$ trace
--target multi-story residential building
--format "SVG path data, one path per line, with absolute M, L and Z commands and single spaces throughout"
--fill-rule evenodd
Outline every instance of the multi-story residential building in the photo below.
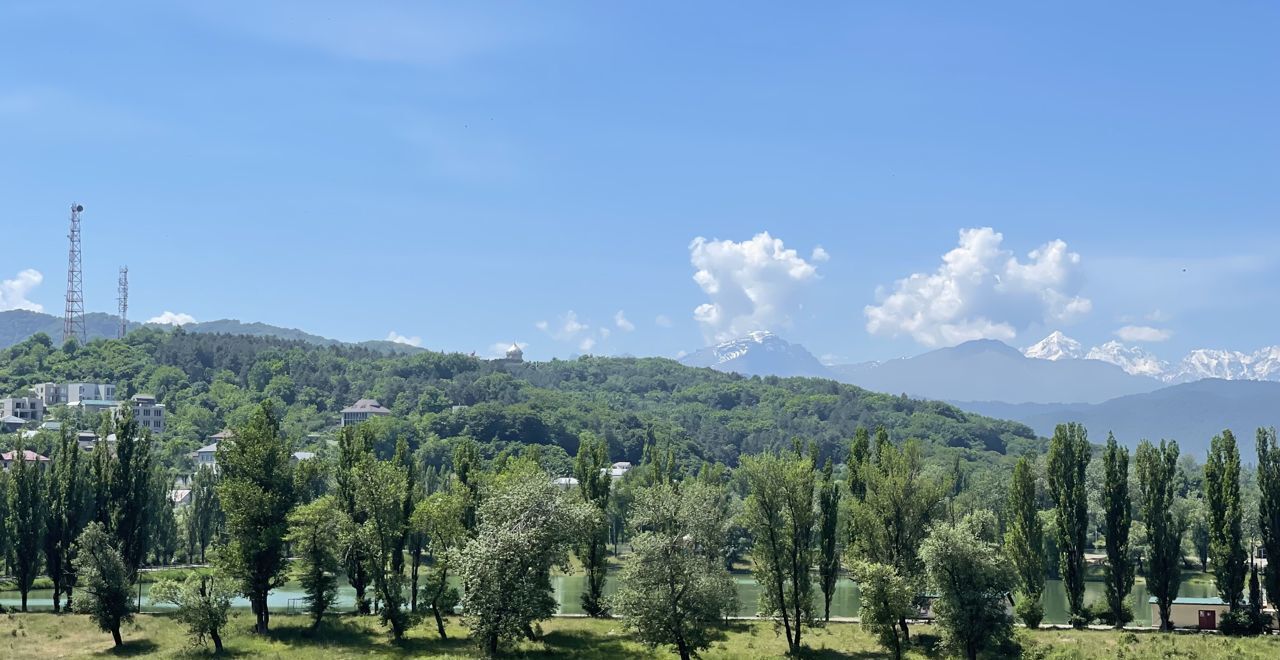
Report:
M 219 443 L 215 442 L 200 448 L 194 452 L 194 456 L 196 469 L 207 468 L 217 471 L 217 463 L 216 456 Z
M 0 399 L 0 417 L 16 417 L 28 421 L 42 421 L 44 416 L 45 408 L 42 398 L 32 396 L 30 397 L 11 397 Z
M 61 404 L 76 404 L 84 400 L 97 401 L 116 401 L 116 388 L 114 384 L 98 383 L 39 383 L 30 388 L 36 397 L 41 399 L 45 407 Z
M 343 409 L 341 412 L 342 417 L 341 422 L 341 426 L 349 426 L 357 424 L 376 416 L 390 415 L 391 411 L 384 407 L 377 401 L 373 399 L 360 399 L 351 406 Z
M 152 395 L 146 394 L 138 394 L 131 397 L 130 401 L 121 405 L 129 405 L 133 407 L 134 418 L 139 424 L 140 428 L 150 430 L 154 436 L 163 433 L 165 429 L 165 406 L 156 402 L 156 398 Z

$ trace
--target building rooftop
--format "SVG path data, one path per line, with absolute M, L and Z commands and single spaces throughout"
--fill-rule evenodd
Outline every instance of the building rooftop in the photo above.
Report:
M 1203 605 L 1227 605 L 1227 603 L 1218 597 L 1179 597 L 1172 601 L 1172 604 Z M 1158 601 L 1156 597 L 1149 597 L 1149 604 L 1156 604 Z
M 49 458 L 30 450 L 23 450 L 23 460 L 27 461 L 50 462 Z M 0 459 L 7 462 L 14 461 L 16 457 L 16 450 L 7 452 L 0 453 Z
M 81 399 L 74 405 L 88 406 L 113 407 L 119 405 L 119 401 L 96 399 Z
M 196 450 L 196 453 L 214 453 L 218 451 L 218 444 L 220 444 L 216 442 L 211 444 L 204 446 Z
M 210 437 L 210 439 L 217 441 L 228 439 L 234 437 L 234 432 L 229 429 L 225 429 Z
M 391 412 L 374 399 L 360 399 L 351 406 L 343 409 L 341 413 L 352 413 L 367 412 L 373 414 L 388 414 Z
M 291 453 L 292 458 L 299 461 L 308 460 L 315 458 L 316 454 L 312 452 L 301 451 Z
M 0 420 L 0 422 L 7 424 L 25 424 L 27 420 L 11 415 L 12 416 L 7 416 Z

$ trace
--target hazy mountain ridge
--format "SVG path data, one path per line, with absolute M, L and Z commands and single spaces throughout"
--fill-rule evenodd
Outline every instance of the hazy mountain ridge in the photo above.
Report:
M 708 367 L 721 371 L 760 376 L 770 375 L 783 377 L 798 376 L 836 378 L 831 371 L 801 345 L 788 342 L 770 331 L 756 331 L 746 336 L 701 349 L 682 357 L 679 361 L 687 366 Z
M 184 331 L 198 333 L 215 333 L 275 337 L 320 345 L 354 345 L 385 353 L 414 353 L 425 350 L 419 347 L 382 340 L 373 340 L 361 342 L 344 342 L 308 333 L 298 329 L 280 327 L 258 322 L 244 322 L 232 319 L 222 319 L 183 325 Z M 61 340 L 63 329 L 63 319 L 49 314 L 24 310 L 0 311 L 0 348 L 12 346 L 39 332 L 49 335 L 55 342 Z M 99 312 L 85 313 L 86 334 L 90 340 L 114 338 L 118 335 L 118 316 Z M 130 332 L 147 324 L 130 322 L 129 327 Z M 160 325 L 154 327 L 170 327 Z

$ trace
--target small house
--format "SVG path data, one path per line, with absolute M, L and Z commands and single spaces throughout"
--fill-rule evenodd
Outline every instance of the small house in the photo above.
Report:
M 1217 597 L 1178 597 L 1170 605 L 1170 621 L 1174 628 L 1192 628 L 1202 630 L 1216 630 L 1223 615 L 1230 611 L 1229 605 Z M 1149 598 L 1152 626 L 1159 627 L 1161 623 L 1159 607 L 1156 597 Z

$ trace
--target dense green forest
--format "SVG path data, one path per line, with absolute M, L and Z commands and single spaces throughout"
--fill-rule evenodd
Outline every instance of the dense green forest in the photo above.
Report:
M 93 340 L 87 345 L 58 345 L 42 333 L 0 352 L 0 394 L 23 394 L 32 384 L 47 381 L 92 381 L 117 383 L 120 399 L 139 392 L 155 394 L 169 410 L 167 429 L 160 441 L 161 460 L 172 469 L 186 469 L 187 454 L 223 428 L 243 425 L 258 402 L 271 398 L 282 412 L 284 430 L 298 448 L 325 449 L 342 408 L 361 398 L 375 398 L 395 413 L 379 421 L 378 453 L 387 457 L 401 436 L 429 462 L 444 462 L 452 438 L 473 437 L 489 457 L 517 444 L 544 445 L 547 463 L 567 475 L 582 433 L 590 432 L 606 439 L 613 459 L 639 462 L 646 442 L 663 440 L 679 448 L 679 459 L 691 466 L 706 462 L 736 465 L 740 455 L 788 446 L 794 437 L 817 443 L 820 458 L 842 463 L 855 429 L 885 427 L 894 439 L 920 438 L 929 461 L 950 467 L 958 461 L 1004 466 L 1004 457 L 1043 449 L 1043 443 L 1025 426 L 966 413 L 946 404 L 875 393 L 821 379 L 747 377 L 686 367 L 667 359 L 582 357 L 576 360 L 517 364 L 430 352 L 396 356 L 354 346 L 323 346 L 274 338 L 143 328 L 120 340 Z M 78 423 L 92 429 L 93 419 Z

